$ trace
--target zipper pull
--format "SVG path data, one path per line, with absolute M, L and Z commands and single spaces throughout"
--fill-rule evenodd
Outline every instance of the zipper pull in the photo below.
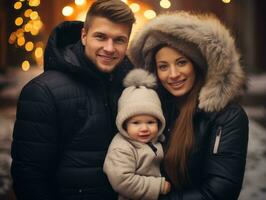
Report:
M 217 132 L 216 131 L 216 136 L 213 150 L 213 154 L 217 154 L 218 153 L 218 149 L 220 142 L 222 131 L 221 125 L 220 127 L 219 125 Z

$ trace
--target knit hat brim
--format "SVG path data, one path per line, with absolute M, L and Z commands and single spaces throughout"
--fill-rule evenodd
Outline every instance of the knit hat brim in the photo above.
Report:
M 162 111 L 160 107 L 159 108 L 157 104 L 153 104 L 149 102 L 145 103 L 146 102 L 141 103 L 137 102 L 124 106 L 127 108 L 121 107 L 120 110 L 122 111 L 118 112 L 118 114 L 116 120 L 116 124 L 119 131 L 122 135 L 128 138 L 130 138 L 129 137 L 126 130 L 124 129 L 123 125 L 128 119 L 137 115 L 150 115 L 156 118 L 160 121 L 160 124 L 158 134 L 156 138 L 154 139 L 157 139 L 162 133 L 165 127 L 165 119 L 162 113 Z

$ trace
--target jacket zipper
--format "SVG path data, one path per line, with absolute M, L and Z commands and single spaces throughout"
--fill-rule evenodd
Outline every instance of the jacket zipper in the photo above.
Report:
M 222 132 L 222 128 L 223 127 L 219 126 L 216 133 L 215 141 L 213 150 L 213 154 L 217 154 L 218 152 L 218 150 L 220 142 Z

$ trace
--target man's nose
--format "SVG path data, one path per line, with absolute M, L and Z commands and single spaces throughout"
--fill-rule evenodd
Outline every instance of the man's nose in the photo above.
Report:
M 112 39 L 108 39 L 105 44 L 104 46 L 104 50 L 108 52 L 114 52 L 114 48 L 115 50 L 114 45 L 114 44 Z

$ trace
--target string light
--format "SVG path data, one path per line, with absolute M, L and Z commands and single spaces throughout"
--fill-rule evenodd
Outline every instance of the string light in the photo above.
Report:
M 129 4 L 131 5 L 129 6 L 134 13 L 138 12 L 140 9 L 140 5 L 136 3 L 131 3 L 133 4 Z
M 73 14 L 74 10 L 71 6 L 65 6 L 62 10 L 62 14 L 65 16 L 69 16 Z
M 17 10 L 21 8 L 22 7 L 22 3 L 21 2 L 17 2 L 14 4 L 14 8 Z
M 23 60 L 21 67 L 23 71 L 28 71 L 30 69 L 30 65 L 29 61 L 25 60 L 24 62 Z
M 40 0 L 29 0 L 29 6 L 34 7 L 36 7 L 40 5 Z
M 75 4 L 79 6 L 83 5 L 87 2 L 84 0 L 75 0 Z
M 171 7 L 171 2 L 168 0 L 161 0 L 160 2 L 160 6 L 163 8 L 167 9 Z
M 30 41 L 26 43 L 25 46 L 26 51 L 32 51 L 34 47 L 34 46 L 33 42 Z
M 222 0 L 224 4 L 225 3 L 230 3 L 232 1 L 230 0 Z
M 13 31 L 10 35 L 8 39 L 8 43 L 11 45 L 15 45 L 18 48 L 23 48 L 25 52 L 29 52 L 33 51 L 33 58 L 36 62 L 38 64 L 42 64 L 43 54 L 43 47 L 41 46 L 37 46 L 38 42 L 34 44 L 34 42 L 32 41 L 27 41 L 29 36 L 32 38 L 40 33 L 41 29 L 43 26 L 43 24 L 38 12 L 35 10 L 28 8 L 28 6 L 34 8 L 39 6 L 41 1 L 39 0 L 16 0 L 18 1 L 14 3 L 14 9 L 17 10 L 24 8 L 26 8 L 27 9 L 21 11 L 21 16 L 18 16 L 15 20 L 15 25 L 17 26 L 17 30 Z M 23 71 L 28 71 L 30 68 L 30 62 L 29 60 L 25 60 L 21 63 L 21 67 Z
M 30 17 L 31 12 L 32 14 L 32 9 L 27 9 L 24 13 L 25 18 L 26 17 Z
M 156 17 L 156 12 L 153 10 L 147 10 L 144 12 L 144 16 L 148 19 L 152 19 L 152 18 Z
M 17 19 L 16 17 L 15 23 L 18 27 L 19 26 L 23 24 L 23 18 L 22 17 L 18 17 Z
M 43 55 L 43 49 L 41 47 L 37 47 L 39 48 L 36 48 L 35 53 L 34 51 L 35 54 L 36 59 L 37 58 L 41 58 Z

